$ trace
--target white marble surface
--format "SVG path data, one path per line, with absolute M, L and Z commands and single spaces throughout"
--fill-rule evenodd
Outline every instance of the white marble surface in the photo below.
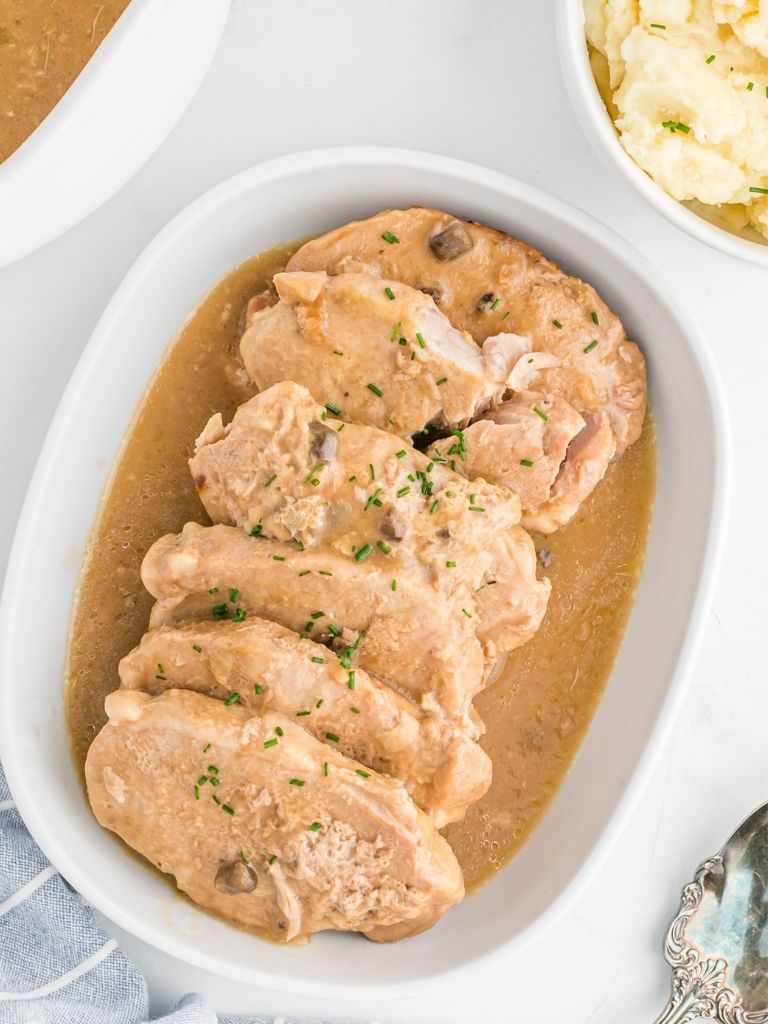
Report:
M 658 949 L 680 889 L 699 860 L 716 849 L 743 814 L 768 797 L 765 589 L 768 572 L 765 402 L 768 373 L 768 274 L 708 251 L 671 228 L 609 174 L 586 145 L 572 115 L 557 66 L 551 3 L 513 0 L 237 0 L 212 71 L 181 123 L 144 170 L 110 203 L 58 241 L 0 274 L 0 446 L 5 498 L 0 506 L 0 558 L 4 564 L 29 476 L 58 398 L 99 314 L 132 261 L 161 226 L 192 198 L 229 175 L 265 158 L 311 147 L 357 143 L 392 145 L 430 150 L 484 163 L 569 200 L 612 225 L 651 258 L 704 327 L 726 385 L 733 427 L 735 476 L 732 512 L 725 561 L 691 689 L 667 748 L 635 813 L 603 869 L 567 916 L 547 936 L 463 989 L 390 1003 L 325 1002 L 260 991 L 206 974 L 158 953 L 106 923 L 145 971 L 157 1011 L 187 990 L 201 991 L 219 1011 L 324 1016 L 339 1021 L 369 1019 L 389 1024 L 550 1023 L 639 1024 L 652 1020 L 665 999 L 669 979 Z

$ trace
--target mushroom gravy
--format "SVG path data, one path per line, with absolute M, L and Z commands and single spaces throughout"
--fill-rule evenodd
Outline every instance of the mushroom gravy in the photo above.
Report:
M 488 730 L 481 742 L 494 764 L 494 782 L 485 797 L 470 808 L 464 820 L 445 829 L 471 890 L 504 864 L 530 835 L 558 789 L 578 749 L 610 675 L 630 612 L 642 569 L 655 489 L 656 439 L 650 416 L 638 441 L 616 462 L 573 520 L 554 535 L 534 537 L 541 562 L 554 587 L 543 625 L 534 639 L 509 655 L 502 674 L 475 702 Z M 179 531 L 187 520 L 207 521 L 187 466 L 196 438 L 212 413 L 221 411 L 226 421 L 252 392 L 237 353 L 246 304 L 253 294 L 263 290 L 301 242 L 275 248 L 240 265 L 212 290 L 189 319 L 163 361 L 142 402 L 118 458 L 85 555 L 72 626 L 66 676 L 68 715 L 74 752 L 81 768 L 91 741 L 105 721 L 103 698 L 117 687 L 117 661 L 139 642 L 153 601 L 139 580 L 143 554 L 161 534 Z
M 130 0 L 0 0 L 0 163 L 9 157 L 25 141 L 52 110 L 72 84 L 127 6 Z

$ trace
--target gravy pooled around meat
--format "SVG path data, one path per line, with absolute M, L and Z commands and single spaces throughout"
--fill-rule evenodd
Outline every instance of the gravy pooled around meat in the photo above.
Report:
M 70 727 L 95 817 L 203 907 L 276 942 L 298 942 L 323 929 L 358 931 L 379 942 L 423 932 L 515 852 L 547 808 L 584 735 L 615 660 L 642 567 L 655 484 L 655 436 L 646 411 L 643 355 L 594 291 L 515 239 L 436 210 L 384 211 L 304 244 L 275 249 L 238 267 L 200 304 L 159 368 L 127 438 L 89 545 L 75 611 L 68 665 Z

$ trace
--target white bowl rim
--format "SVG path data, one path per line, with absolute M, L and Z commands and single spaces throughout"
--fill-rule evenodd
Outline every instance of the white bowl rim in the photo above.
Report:
M 598 89 L 589 62 L 585 32 L 583 0 L 558 0 L 556 33 L 561 66 L 565 74 L 570 101 L 586 134 L 599 153 L 607 155 L 613 167 L 666 219 L 695 239 L 730 256 L 768 268 L 768 245 L 743 238 L 709 222 L 666 193 L 624 150 Z
M 606 225 L 568 203 L 499 172 L 453 158 L 411 150 L 380 147 L 337 147 L 294 153 L 253 166 L 215 186 L 183 209 L 159 232 L 133 264 L 106 307 L 70 379 L 49 428 L 24 501 L 9 560 L 0 606 L 0 680 L 10 676 L 13 637 L 10 616 L 14 586 L 25 552 L 34 542 L 30 512 L 43 498 L 56 434 L 64 425 L 103 350 L 108 348 L 111 331 L 131 302 L 144 277 L 176 239 L 221 205 L 261 184 L 312 169 L 391 165 L 450 174 L 472 185 L 486 186 L 533 206 L 544 206 L 578 229 L 592 235 L 624 261 L 628 255 L 672 317 L 679 321 L 701 369 L 703 384 L 721 429 L 714 436 L 714 482 L 707 540 L 708 555 L 701 569 L 677 666 L 645 748 L 613 813 L 607 818 L 599 838 L 567 887 L 525 931 L 464 965 L 432 973 L 428 978 L 376 985 L 345 982 L 342 993 L 337 983 L 308 982 L 299 977 L 278 980 L 255 965 L 245 970 L 210 952 L 192 946 L 165 931 L 160 931 L 94 882 L 85 866 L 68 851 L 35 804 L 35 783 L 3 754 L 13 751 L 8 705 L 12 702 L 12 687 L 0 685 L 0 755 L 13 798 L 28 829 L 46 856 L 86 900 L 125 930 L 154 947 L 192 965 L 238 980 L 280 991 L 317 997 L 388 1000 L 449 987 L 470 979 L 541 934 L 568 909 L 598 871 L 634 809 L 666 741 L 683 699 L 705 623 L 722 553 L 730 487 L 730 433 L 722 387 L 703 334 L 677 297 L 668 300 L 666 285 L 646 258 Z

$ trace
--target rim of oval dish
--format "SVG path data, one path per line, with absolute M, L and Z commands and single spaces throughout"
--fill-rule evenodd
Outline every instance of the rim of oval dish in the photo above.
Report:
M 627 822 L 663 748 L 690 679 L 722 553 L 730 478 L 730 445 L 724 398 L 712 358 L 700 330 L 676 298 L 674 305 L 666 299 L 664 285 L 647 259 L 607 226 L 569 204 L 496 171 L 456 159 L 409 150 L 371 147 L 346 147 L 308 151 L 271 160 L 237 174 L 200 196 L 171 220 L 134 262 L 106 307 L 70 379 L 48 431 L 25 498 L 10 555 L 0 608 L 0 678 L 9 679 L 13 661 L 13 584 L 34 541 L 34 509 L 40 506 L 53 457 L 55 438 L 86 387 L 113 331 L 146 275 L 165 260 L 166 251 L 182 236 L 222 205 L 260 185 L 314 169 L 399 166 L 418 171 L 440 172 L 468 184 L 493 188 L 502 196 L 553 212 L 562 220 L 595 237 L 623 263 L 629 258 L 683 329 L 698 362 L 713 411 L 723 428 L 715 437 L 715 476 L 707 542 L 708 556 L 701 570 L 677 664 L 646 745 L 613 812 L 607 818 L 594 845 L 563 892 L 525 930 L 465 964 L 441 970 L 415 980 L 360 985 L 350 978 L 341 993 L 338 982 L 325 983 L 275 975 L 254 965 L 245 971 L 225 958 L 154 927 L 91 879 L 87 867 L 65 846 L 35 804 L 34 782 L 17 767 L 12 756 L 3 762 L 11 792 L 29 832 L 52 863 L 85 898 L 119 926 L 150 945 L 185 962 L 234 979 L 293 994 L 385 1000 L 444 989 L 482 972 L 542 934 L 570 907 L 596 873 Z M 0 754 L 12 752 L 11 686 L 0 684 Z
M 768 243 L 755 242 L 712 224 L 666 193 L 632 158 L 623 148 L 614 125 L 601 97 L 590 65 L 587 47 L 583 0 L 559 0 L 556 22 L 556 31 L 560 61 L 571 103 L 581 127 L 599 156 L 607 155 L 612 165 L 659 214 L 698 241 L 729 256 L 768 268 Z

